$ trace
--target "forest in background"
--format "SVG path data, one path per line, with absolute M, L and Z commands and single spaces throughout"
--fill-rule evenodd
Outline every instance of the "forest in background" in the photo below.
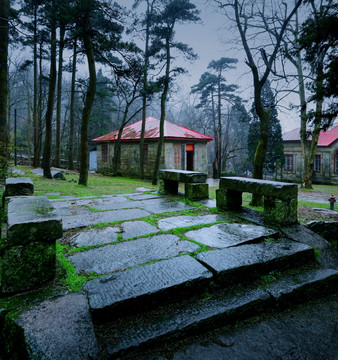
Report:
M 242 71 L 236 68 L 237 58 L 221 57 L 210 62 L 198 83 L 191 87 L 191 95 L 181 102 L 179 112 L 168 109 L 168 102 L 178 91 L 176 83 L 189 69 L 197 55 L 188 44 L 176 40 L 176 27 L 203 21 L 198 8 L 190 0 L 136 0 L 130 8 L 123 7 L 123 2 L 91 0 L 42 0 L 4 1 L 0 6 L 0 48 L 8 51 L 0 51 L 0 96 L 1 156 L 3 169 L 13 146 L 28 159 L 32 166 L 43 166 L 45 177 L 50 177 L 50 166 L 80 169 L 80 184 L 87 185 L 89 140 L 151 115 L 160 118 L 162 124 L 165 119 L 214 137 L 209 153 L 210 171 L 216 179 L 224 172 L 240 175 L 252 174 L 256 178 L 262 178 L 263 174 L 272 174 L 284 161 L 278 106 L 280 99 L 288 93 L 295 93 L 300 101 L 292 106 L 298 108 L 305 167 L 303 182 L 304 187 L 311 186 L 314 156 L 320 131 L 331 126 L 337 115 L 337 5 L 332 1 L 287 1 L 281 6 L 279 2 L 271 0 L 258 4 L 254 1 L 221 0 L 207 1 L 205 5 L 217 7 L 233 30 L 233 42 L 245 52 L 247 68 L 245 72 L 252 83 L 252 96 L 248 99 L 242 98 L 238 85 L 227 82 L 229 71 Z M 162 128 L 154 177 L 156 181 L 163 138 Z M 140 179 L 144 177 L 142 160 L 139 162 Z M 140 159 L 143 159 L 143 138 L 140 140 Z M 117 141 L 114 154 L 117 160 L 120 149 Z M 182 56 L 190 61 L 182 62 Z M 303 20 L 298 19 L 301 11 Z

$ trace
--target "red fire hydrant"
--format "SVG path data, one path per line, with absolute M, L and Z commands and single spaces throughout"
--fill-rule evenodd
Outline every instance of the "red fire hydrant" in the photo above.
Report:
M 336 201 L 336 199 L 334 195 L 331 195 L 328 200 L 330 203 L 330 210 L 334 210 L 334 204 Z

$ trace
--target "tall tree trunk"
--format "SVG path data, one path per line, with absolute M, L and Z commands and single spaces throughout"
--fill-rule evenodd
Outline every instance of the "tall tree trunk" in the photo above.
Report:
M 152 184 L 155 185 L 157 184 L 157 181 L 160 164 L 161 156 L 163 148 L 164 140 L 164 122 L 166 114 L 166 104 L 167 96 L 169 88 L 170 70 L 170 39 L 168 36 L 166 39 L 166 67 L 164 85 L 163 91 L 161 97 L 161 106 L 160 129 L 160 135 L 155 164 Z
M 64 45 L 65 29 L 65 25 L 61 23 L 60 29 L 59 52 L 58 66 L 57 91 L 57 95 L 56 118 L 56 130 L 55 153 L 55 166 L 60 168 L 60 157 L 61 135 L 61 107 L 62 85 L 62 81 L 63 55 Z
M 42 65 L 43 55 L 43 44 L 41 39 L 39 46 L 39 88 L 38 109 L 38 115 L 37 134 L 38 132 L 37 141 L 37 166 L 41 165 L 40 164 L 40 160 L 42 147 L 43 125 L 43 119 L 42 98 L 42 94 L 43 90 L 42 86 L 43 82 L 43 75 L 42 77 L 43 71 Z
M 43 155 L 43 176 L 47 178 L 52 178 L 50 169 L 51 163 L 51 156 L 52 134 L 52 122 L 54 102 L 55 91 L 56 83 L 56 21 L 55 16 L 56 0 L 52 0 L 52 7 L 50 16 L 51 34 L 51 50 L 49 87 L 48 96 L 47 109 L 45 119 L 46 126 L 45 133 L 45 141 Z
M 37 6 L 35 6 L 34 11 L 34 37 L 33 42 L 34 40 L 33 49 L 33 79 L 34 77 L 33 84 L 33 128 L 34 126 L 33 133 L 33 167 L 39 167 L 39 153 L 38 146 L 39 142 L 38 137 L 39 133 L 38 128 L 38 115 L 37 111 L 38 103 L 38 55 L 37 51 L 38 51 L 37 47 L 38 43 L 37 34 Z
M 147 19 L 146 24 L 146 29 L 145 52 L 145 59 L 143 73 L 143 93 L 142 100 L 143 104 L 142 109 L 142 122 L 140 138 L 140 177 L 143 181 L 144 177 L 144 138 L 146 122 L 146 118 L 147 96 L 148 76 L 149 58 L 149 44 L 150 18 L 149 20 L 150 12 L 150 5 L 148 0 L 147 2 L 147 10 L 146 15 Z
M 217 178 L 220 178 L 222 169 L 222 127 L 221 100 L 221 88 L 220 90 L 221 84 L 221 71 L 219 72 L 218 89 L 218 95 L 217 93 L 218 99 L 217 109 L 218 123 L 218 136 L 217 140 L 218 144 L 217 153 Z
M 84 47 L 88 63 L 89 75 L 89 83 L 86 95 L 85 102 L 82 114 L 81 134 L 80 157 L 80 171 L 79 184 L 87 186 L 88 178 L 89 159 L 88 158 L 88 128 L 91 111 L 93 103 L 95 97 L 96 87 L 96 77 L 95 58 L 94 49 L 90 35 L 90 27 L 89 12 L 87 11 L 83 20 L 82 34 L 83 38 Z
M 8 81 L 7 77 L 8 69 L 7 61 L 8 53 L 8 46 L 9 26 L 8 22 L 9 10 L 9 0 L 4 0 L 0 2 L 0 180 L 6 176 L 6 172 L 8 164 L 9 152 L 9 141 L 7 125 L 7 105 Z
M 73 171 L 74 167 L 73 155 L 74 151 L 73 147 L 74 137 L 74 112 L 75 90 L 76 71 L 77 53 L 77 40 L 75 37 L 73 47 L 73 58 L 72 69 L 71 90 L 70 111 L 70 123 L 68 149 L 68 169 Z

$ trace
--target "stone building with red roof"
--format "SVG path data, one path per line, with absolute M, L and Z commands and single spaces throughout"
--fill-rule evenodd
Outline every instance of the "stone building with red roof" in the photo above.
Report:
M 317 148 L 314 161 L 314 168 L 312 182 L 314 183 L 331 184 L 338 184 L 338 124 L 336 126 L 326 131 L 322 131 L 319 136 Z M 300 135 L 300 129 L 297 128 L 283 135 L 285 161 L 285 165 L 281 176 L 281 180 L 288 181 L 301 182 L 303 173 L 303 156 Z
M 165 121 L 164 124 L 164 146 L 160 163 L 160 168 L 165 169 L 174 169 L 191 170 L 207 172 L 207 143 L 213 140 L 213 138 L 190 129 Z M 124 127 L 121 139 L 121 157 L 119 160 L 119 173 L 126 176 L 139 176 L 139 144 L 141 131 L 142 121 Z M 149 116 L 146 120 L 146 124 L 144 140 L 144 171 L 146 177 L 152 177 L 154 168 L 159 138 L 159 128 L 160 120 Z M 118 136 L 118 130 L 91 140 L 97 145 L 97 172 L 110 172 L 112 168 L 112 163 L 114 152 L 114 145 Z

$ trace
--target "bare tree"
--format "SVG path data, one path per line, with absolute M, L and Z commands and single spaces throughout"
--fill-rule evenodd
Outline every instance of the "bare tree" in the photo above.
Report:
M 283 19 L 280 23 L 280 17 L 275 16 L 277 10 L 273 6 L 269 9 L 265 1 L 261 3 L 246 0 L 242 1 L 234 0 L 213 0 L 221 9 L 232 11 L 234 18 L 246 56 L 246 63 L 250 69 L 253 78 L 254 92 L 254 103 L 256 112 L 260 120 L 260 132 L 259 139 L 254 158 L 254 164 L 253 177 L 261 179 L 263 175 L 263 167 L 267 148 L 270 111 L 264 108 L 261 98 L 262 89 L 268 77 L 273 69 L 276 58 L 280 49 L 282 40 L 287 26 L 301 4 L 303 0 L 298 0 L 291 6 L 291 10 L 288 9 L 287 3 L 283 2 Z M 264 35 L 265 42 L 269 41 L 272 45 L 257 48 L 258 38 L 260 35 Z M 266 27 L 272 28 L 271 36 L 266 39 L 266 32 L 262 32 L 262 24 Z M 271 10 L 269 16 L 267 10 Z

